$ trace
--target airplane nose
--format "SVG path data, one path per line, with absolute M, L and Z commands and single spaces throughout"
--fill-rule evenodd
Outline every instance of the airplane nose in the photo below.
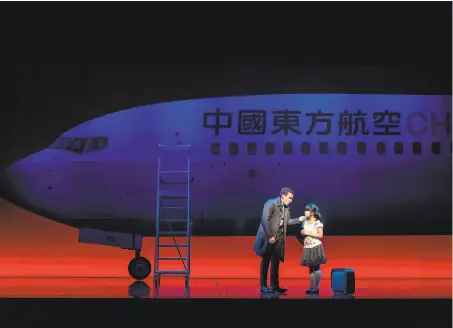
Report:
M 24 173 L 20 170 L 21 166 L 20 163 L 15 163 L 9 167 L 5 170 L 1 172 L 0 177 L 0 197 L 16 205 L 21 206 L 25 204 L 25 201 L 21 194 L 18 190 L 15 184 L 23 177 L 22 173 Z
M 25 170 L 22 162 L 18 162 L 7 168 L 6 171 L 1 172 L 0 177 L 0 197 L 11 203 L 28 211 L 30 211 L 39 215 L 50 217 L 50 214 L 43 208 L 42 201 L 39 197 L 42 193 L 40 187 L 37 192 L 35 188 L 35 180 L 33 180 L 33 176 L 39 177 L 38 173 L 29 175 L 29 171 Z

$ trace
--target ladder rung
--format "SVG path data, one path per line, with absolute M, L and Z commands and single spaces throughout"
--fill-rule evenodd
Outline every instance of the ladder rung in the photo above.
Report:
M 157 260 L 188 260 L 188 258 L 186 257 L 158 257 Z
M 187 173 L 190 171 L 184 170 L 161 170 L 160 173 L 170 174 L 171 173 Z
M 163 198 L 182 199 L 184 199 L 188 198 L 187 194 L 161 194 L 160 197 Z
M 162 209 L 186 209 L 189 207 L 179 207 L 165 206 L 161 206 Z
M 165 184 L 189 184 L 189 181 L 165 181 L 161 179 L 160 182 L 160 183 Z
M 188 231 L 159 231 L 158 233 L 159 235 L 170 236 L 174 235 L 174 236 L 178 235 L 180 236 L 187 235 L 188 233 Z
M 154 272 L 157 274 L 189 274 L 189 271 L 187 270 L 158 270 Z
M 166 248 L 171 247 L 188 247 L 188 244 L 159 244 L 158 247 L 168 247 Z
M 176 223 L 186 223 L 190 220 L 186 219 L 163 219 L 163 218 L 159 220 L 159 222 L 163 222 Z

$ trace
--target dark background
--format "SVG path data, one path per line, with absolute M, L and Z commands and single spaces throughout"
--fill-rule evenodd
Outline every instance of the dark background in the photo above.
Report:
M 209 4 L 185 3 L 173 4 L 127 3 L 2 3 L 0 13 L 1 23 L 6 33 L 4 39 L 3 100 L 0 125 L 3 135 L 0 139 L 1 162 L 2 168 L 33 152 L 46 147 L 63 132 L 89 119 L 127 108 L 164 101 L 222 96 L 275 93 L 366 93 L 403 94 L 451 94 L 452 52 L 451 3 L 324 3 L 214 3 Z M 436 231 L 451 232 L 451 222 L 445 222 Z

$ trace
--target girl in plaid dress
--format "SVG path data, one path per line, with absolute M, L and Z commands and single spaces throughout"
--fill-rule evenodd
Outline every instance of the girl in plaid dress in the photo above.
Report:
M 298 238 L 303 245 L 304 249 L 300 265 L 309 267 L 310 289 L 306 290 L 306 293 L 319 293 L 319 287 L 322 274 L 320 264 L 324 264 L 328 261 L 324 252 L 323 245 L 321 240 L 323 236 L 323 220 L 317 205 L 311 203 L 306 206 L 305 211 L 305 215 L 306 219 L 302 222 L 302 228 L 301 232 L 302 238 Z

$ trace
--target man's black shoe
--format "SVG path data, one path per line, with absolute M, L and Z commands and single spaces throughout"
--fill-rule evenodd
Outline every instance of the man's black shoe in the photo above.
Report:
M 285 294 L 287 291 L 287 289 L 278 287 L 277 287 L 273 289 L 275 290 L 274 291 L 277 293 L 281 294 Z
M 260 292 L 267 293 L 273 293 L 273 290 L 266 286 L 260 286 Z

